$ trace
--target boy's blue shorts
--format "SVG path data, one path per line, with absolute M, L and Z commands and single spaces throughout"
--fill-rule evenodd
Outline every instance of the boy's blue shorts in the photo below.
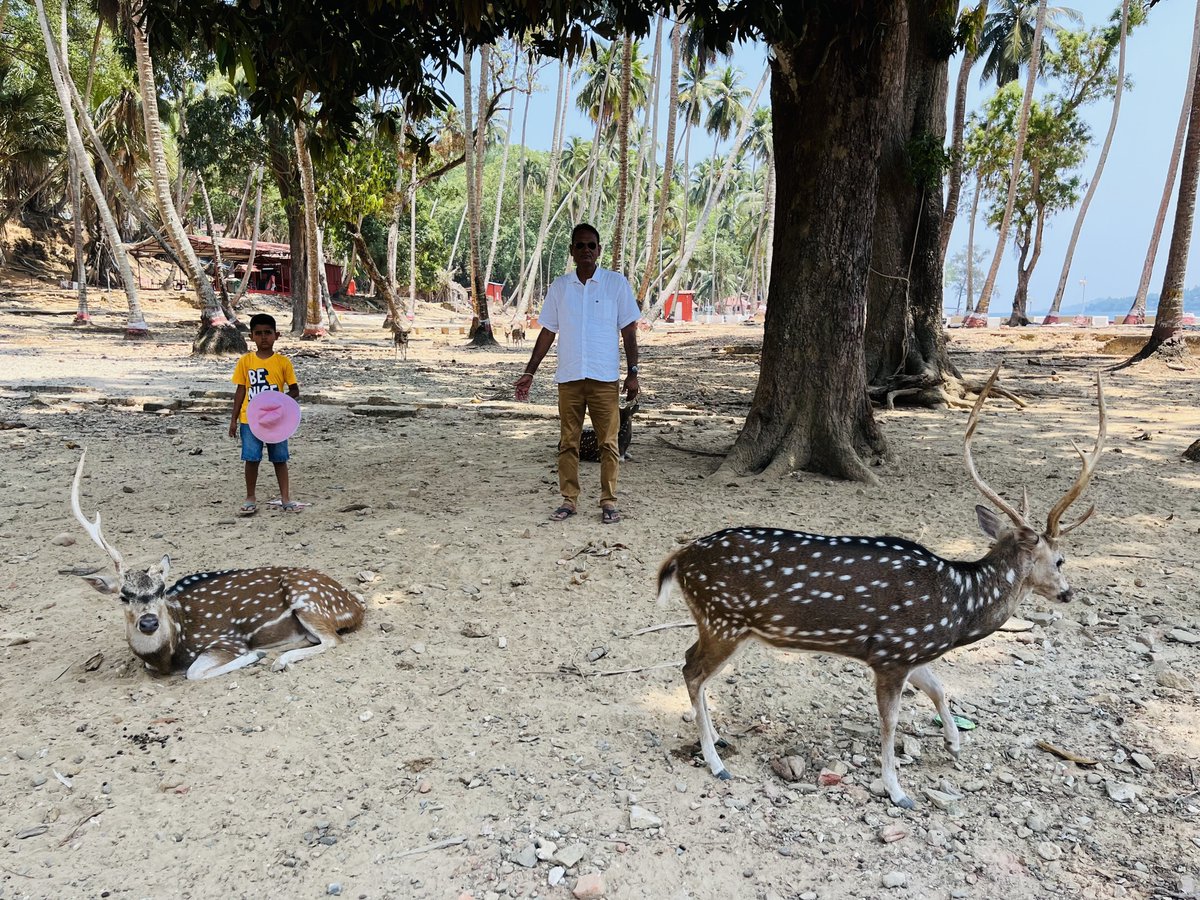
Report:
M 242 448 L 241 459 L 246 462 L 258 462 L 262 460 L 264 445 L 267 449 L 269 462 L 274 463 L 285 463 L 289 460 L 288 444 L 286 440 L 275 444 L 265 444 L 254 435 L 247 423 L 240 423 L 240 431 Z

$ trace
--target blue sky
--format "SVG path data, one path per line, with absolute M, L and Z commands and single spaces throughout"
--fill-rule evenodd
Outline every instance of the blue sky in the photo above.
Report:
M 1186 81 L 1195 6 L 1182 0 L 1162 0 L 1151 12 L 1147 22 L 1129 36 L 1126 69 L 1133 88 L 1123 96 L 1120 120 L 1106 167 L 1081 233 L 1064 302 L 1064 311 L 1071 312 L 1086 298 L 1132 295 L 1136 290 L 1163 187 Z M 1042 257 L 1031 281 L 1031 311 L 1044 312 L 1052 298 L 1075 219 L 1074 209 L 1048 221 Z M 534 95 L 529 117 L 527 141 L 532 148 L 550 148 L 557 62 L 546 65 L 541 76 L 542 91 Z M 766 50 L 760 43 L 736 47 L 731 62 L 741 70 L 746 89 L 753 90 L 766 65 Z M 1096 144 L 1083 169 L 1085 183 L 1092 176 L 1112 107 L 1099 102 L 1085 112 Z M 1010 248 L 1004 257 L 992 306 L 995 315 L 1008 312 L 1015 283 L 1015 254 Z M 1061 0 L 1079 11 L 1089 27 L 1106 21 L 1119 4 L 1113 0 Z M 1172 201 L 1150 286 L 1151 293 L 1160 291 L 1174 210 Z M 591 138 L 594 128 L 572 103 L 566 134 Z M 1200 283 L 1200 227 L 1193 236 L 1187 285 Z M 994 89 L 994 84 L 980 85 L 977 73 L 972 76 L 967 109 L 975 109 Z M 950 253 L 966 245 L 968 207 L 960 213 L 951 244 Z M 692 164 L 711 153 L 711 141 L 700 131 L 692 137 Z M 979 223 L 976 230 L 976 244 L 992 252 L 996 237 Z M 461 92 L 461 80 L 447 85 L 454 96 Z M 522 108 L 519 99 L 514 128 L 519 130 Z M 951 82 L 958 71 L 958 58 L 951 61 Z M 652 37 L 645 42 L 645 56 L 652 52 Z M 770 103 L 766 89 L 759 104 Z M 666 131 L 660 115 L 660 134 Z M 666 89 L 661 101 L 665 110 Z

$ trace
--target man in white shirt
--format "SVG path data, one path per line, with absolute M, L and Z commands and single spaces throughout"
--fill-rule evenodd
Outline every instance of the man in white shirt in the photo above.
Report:
M 558 522 L 576 514 L 579 492 L 579 448 L 585 411 L 589 415 L 601 449 L 601 522 L 615 525 L 621 518 L 615 498 L 619 465 L 618 439 L 619 421 L 619 334 L 624 347 L 627 365 L 625 388 L 627 402 L 632 402 L 639 394 L 637 328 L 640 315 L 629 281 L 622 274 L 597 267 L 601 246 L 597 229 L 583 222 L 572 230 L 570 250 L 576 269 L 556 279 L 549 288 L 539 318 L 541 328 L 524 374 L 515 383 L 516 400 L 527 401 L 536 371 L 557 336 L 561 333 L 555 377 L 559 393 L 560 433 L 558 468 L 562 502 L 550 517 Z

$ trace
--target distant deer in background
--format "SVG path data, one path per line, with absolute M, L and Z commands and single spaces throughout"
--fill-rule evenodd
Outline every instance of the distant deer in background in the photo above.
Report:
M 514 345 L 523 345 L 525 338 L 525 331 L 523 326 L 518 323 L 514 323 L 507 329 L 507 336 L 510 343 Z
M 680 589 L 698 626 L 699 639 L 688 649 L 683 672 L 698 724 L 703 755 L 714 776 L 731 778 L 716 750 L 719 740 L 707 706 L 705 687 L 743 642 L 753 637 L 772 647 L 839 654 L 863 661 L 874 671 L 882 743 L 882 780 L 893 803 L 906 809 L 914 806 L 897 781 L 894 741 L 902 692 L 906 681 L 929 696 L 941 717 L 946 749 L 957 757 L 961 742 L 943 687 L 929 666 L 948 651 L 981 640 L 998 629 L 1032 591 L 1052 601 L 1068 602 L 1073 592 L 1064 574 L 1059 539 L 1091 517 L 1094 507 L 1070 525 L 1061 525 L 1063 514 L 1083 493 L 1099 460 L 1107 433 L 1103 387 L 1097 375 L 1099 426 L 1095 447 L 1087 457 L 1076 447 L 1083 464 L 1079 477 L 1048 514 L 1046 528 L 1040 534 L 1028 519 L 1028 496 L 1017 511 L 979 477 L 970 450 L 981 408 L 999 373 L 998 366 L 974 405 L 965 434 L 964 457 L 967 472 L 978 491 L 1010 520 L 1007 524 L 989 506 L 975 506 L 980 527 L 993 542 L 987 555 L 975 562 L 943 559 L 917 543 L 891 537 L 837 537 L 767 528 L 730 528 L 695 540 L 667 557 L 659 572 L 659 600 L 665 604 L 673 587 Z
M 401 358 L 406 361 L 409 338 L 409 329 L 405 328 L 401 325 L 395 322 L 390 315 L 384 318 L 383 328 L 391 330 L 393 340 L 394 352 L 394 359 Z
M 272 667 L 277 672 L 340 643 L 339 632 L 353 631 L 361 624 L 365 610 L 364 600 L 318 570 L 286 567 L 265 567 L 192 574 L 166 587 L 171 568 L 169 555 L 146 570 L 126 570 L 121 554 L 102 536 L 99 512 L 91 522 L 80 511 L 79 490 L 86 450 L 79 461 L 71 491 L 72 512 L 94 542 L 110 555 L 117 576 L 91 575 L 84 578 L 102 594 L 119 593 L 124 611 L 128 646 L 151 670 L 163 674 L 182 671 L 192 680 L 216 677 L 258 662 L 267 654 L 263 648 L 305 641 L 311 645 L 282 653 Z

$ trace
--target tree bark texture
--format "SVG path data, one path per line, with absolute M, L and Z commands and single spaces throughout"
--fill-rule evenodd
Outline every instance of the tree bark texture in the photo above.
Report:
M 870 465 L 888 453 L 868 399 L 863 344 L 867 286 L 884 124 L 900 100 L 907 31 L 904 0 L 879 0 L 854 13 L 832 4 L 809 16 L 804 35 L 795 42 L 773 45 L 771 91 L 778 185 L 776 233 L 759 382 L 746 423 L 722 469 L 733 473 L 779 475 L 800 468 L 841 478 L 874 482 Z
M 903 100 L 897 115 L 885 124 L 881 154 L 878 196 L 874 222 L 865 337 L 866 374 L 873 394 L 883 400 L 898 392 L 919 404 L 941 404 L 946 375 L 958 375 L 947 355 L 942 310 L 943 282 L 942 246 L 943 218 L 941 175 L 934 150 L 944 144 L 946 128 L 945 114 L 948 86 L 948 53 L 952 45 L 953 11 L 942 16 L 922 14 L 925 3 L 915 0 L 909 4 L 907 52 L 903 72 Z

